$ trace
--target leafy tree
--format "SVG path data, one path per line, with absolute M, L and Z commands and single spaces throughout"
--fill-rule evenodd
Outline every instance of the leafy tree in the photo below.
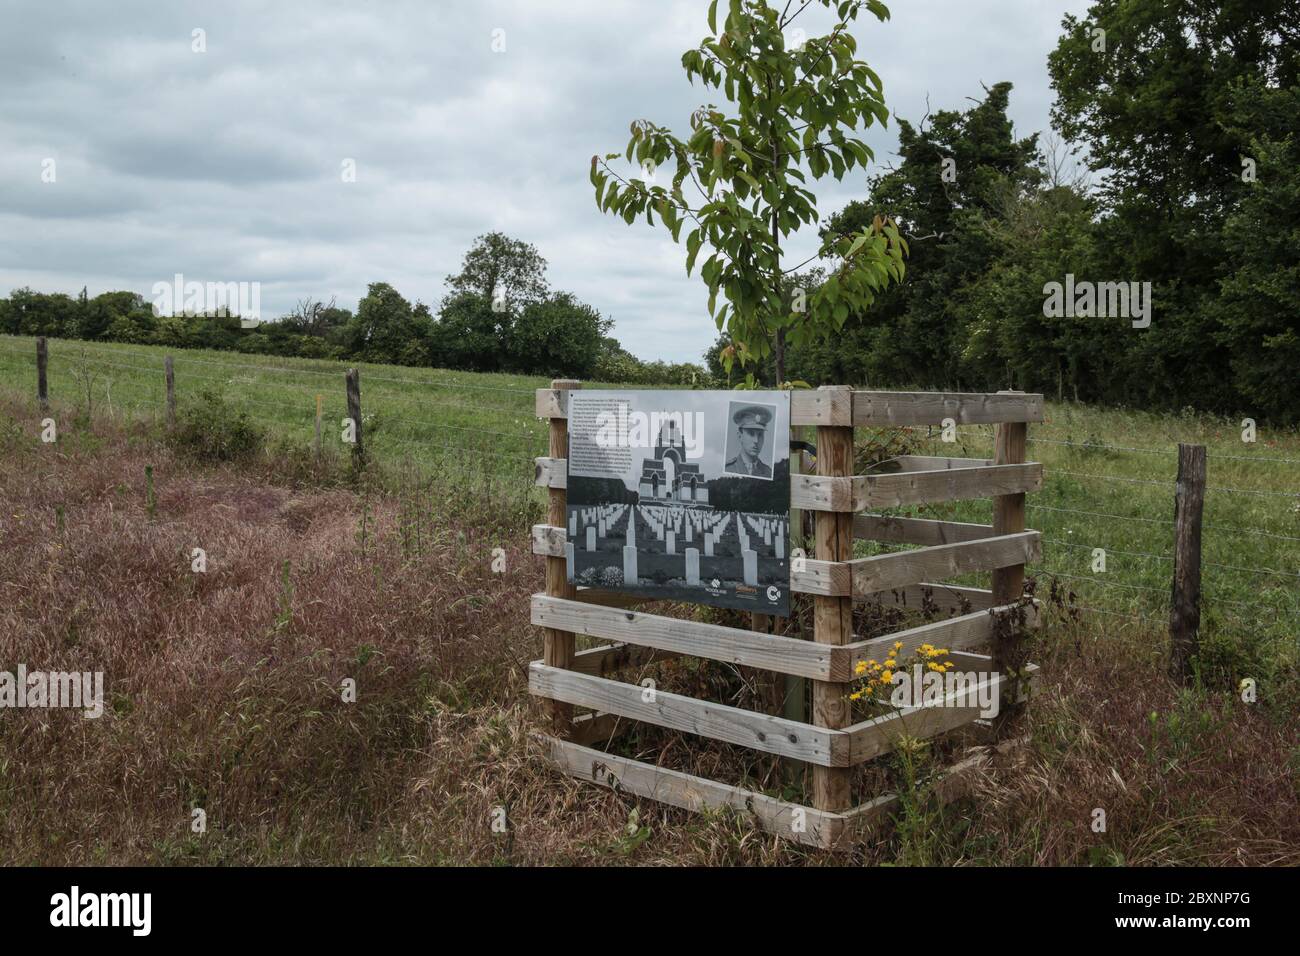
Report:
M 950 388 L 961 380 L 960 357 L 967 338 L 959 313 L 963 287 L 985 275 L 998 256 L 1021 256 L 1023 249 L 1008 244 L 1011 234 L 995 235 L 988 226 L 1002 215 L 1011 200 L 1040 183 L 1036 137 L 1016 138 L 1007 112 L 1012 85 L 1003 81 L 988 89 L 984 99 L 965 111 L 942 110 L 916 124 L 899 119 L 899 167 L 872 178 L 868 198 L 852 202 L 828 220 L 822 234 L 827 239 L 853 234 L 883 216 L 896 220 L 909 244 L 909 280 L 884 292 L 871 312 L 855 312 L 836 347 L 814 350 L 808 355 L 815 367 L 799 369 L 805 377 L 846 382 Z
M 1150 281 L 1153 285 L 1153 325 L 1126 343 L 1114 398 L 1152 407 L 1192 404 L 1224 411 L 1241 405 L 1246 386 L 1225 373 L 1225 365 L 1249 377 L 1251 363 L 1264 358 L 1260 342 L 1242 338 L 1246 328 L 1268 328 L 1228 323 L 1222 295 L 1237 276 L 1259 291 L 1257 280 L 1288 260 L 1283 247 L 1253 243 L 1254 252 L 1265 257 L 1255 278 L 1246 278 L 1238 268 L 1244 237 L 1224 227 L 1226 223 L 1245 224 L 1264 214 L 1270 199 L 1255 192 L 1285 196 L 1288 178 L 1284 170 L 1250 181 L 1248 163 L 1273 162 L 1265 150 L 1280 148 L 1295 129 L 1294 108 L 1286 109 L 1285 99 L 1300 83 L 1300 10 L 1292 0 L 1095 0 L 1085 18 L 1065 17 L 1065 32 L 1049 59 L 1049 69 L 1058 97 L 1051 116 L 1058 131 L 1087 145 L 1092 166 L 1107 173 L 1099 191 L 1107 210 L 1097 229 L 1098 273 L 1105 278 Z M 1227 357 L 1209 346 L 1219 341 L 1235 351 Z M 1244 301 L 1262 301 L 1249 292 Z
M 364 361 L 414 365 L 427 364 L 428 328 L 419 321 L 410 303 L 388 283 L 371 283 L 368 288 L 368 294 L 359 303 L 356 315 L 348 327 L 346 337 L 349 354 Z
M 445 367 L 475 371 L 501 371 L 506 363 L 506 351 L 501 320 L 503 315 L 493 311 L 490 299 L 478 294 L 466 292 L 449 296 L 444 302 L 432 332 L 432 352 Z
M 460 273 L 447 277 L 452 296 L 469 293 L 484 297 L 497 311 L 515 314 L 526 305 L 544 299 L 547 293 L 547 283 L 545 278 L 546 262 L 532 244 L 509 238 L 498 231 L 479 236 L 464 258 Z
M 818 255 L 836 260 L 825 281 L 806 303 L 792 303 L 783 294 L 783 277 L 796 270 L 783 267 L 782 242 L 795 229 L 818 222 L 815 196 L 803 184 L 830 174 L 837 179 L 874 158 L 866 143 L 845 133 L 889 119 L 879 77 L 855 56 L 857 43 L 847 29 L 864 8 L 882 22 L 889 12 L 879 0 L 815 0 L 839 19 L 829 34 L 790 45 L 785 33 L 814 0 L 778 12 L 764 0 L 730 0 L 720 30 L 716 0 L 707 11 L 710 35 L 681 58 L 688 79 L 721 91 L 737 109 L 731 117 L 711 104 L 699 107 L 690 118 L 691 135 L 684 140 L 646 118 L 633 122 L 625 158 L 642 166 L 643 178 L 624 179 L 608 163 L 619 154 L 592 158 L 590 176 L 599 208 L 621 215 L 629 225 L 641 214 L 653 225 L 656 214 L 678 242 L 686 225 L 687 274 L 706 245 L 710 248 L 699 273 L 710 291 L 709 309 L 720 331 L 726 328 L 737 348 L 723 359 L 729 367 L 735 357 L 747 366 L 772 354 L 777 382 L 786 381 L 785 344 L 805 342 L 839 329 L 853 312 L 861 312 L 893 281 L 902 280 L 906 244 L 891 221 L 880 220 L 854 234 L 825 236 Z M 670 187 L 656 184 L 656 169 L 674 163 Z M 696 193 L 688 200 L 684 191 L 688 178 Z
M 1300 114 L 1300 88 L 1271 92 L 1257 87 L 1245 95 L 1239 121 L 1267 131 L 1255 135 L 1248 144 L 1248 154 L 1257 162 L 1257 180 L 1224 224 L 1224 232 L 1234 245 L 1233 266 L 1221 281 L 1218 344 L 1228 350 L 1234 381 L 1250 411 L 1284 422 L 1300 419 L 1300 280 Z M 1258 118 L 1258 111 L 1280 114 L 1270 118 Z M 1283 138 L 1277 139 L 1282 125 L 1290 124 Z
M 567 293 L 559 293 L 543 301 L 527 304 L 514 322 L 509 337 L 509 350 L 512 367 L 517 370 L 537 374 L 590 378 L 594 372 L 601 352 L 602 340 L 612 325 L 611 321 L 602 317 L 599 312 Z

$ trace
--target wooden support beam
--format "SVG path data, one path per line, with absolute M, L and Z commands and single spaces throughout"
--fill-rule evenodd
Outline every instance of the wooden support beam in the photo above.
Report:
M 930 582 L 920 583 L 859 596 L 857 600 L 866 600 L 921 610 L 928 605 L 940 610 L 964 613 L 977 610 L 987 610 L 993 606 L 992 590 Z
M 804 475 L 792 475 L 791 486 L 791 502 L 793 508 L 819 512 L 849 512 L 857 510 L 856 502 L 861 500 L 866 485 L 861 478 L 852 475 L 844 476 Z
M 843 650 L 789 637 L 677 618 L 611 608 L 538 594 L 532 597 L 532 621 L 534 625 L 782 673 L 827 680 L 845 681 L 851 678 L 848 656 Z
M 536 457 L 535 462 L 535 484 L 540 487 L 555 489 L 567 489 L 567 458 Z
M 1008 393 L 964 393 L 856 391 L 853 396 L 853 424 L 864 426 L 942 425 L 947 418 L 958 424 L 992 424 L 1006 422 L 1036 422 L 1044 420 L 1044 405 L 1042 394 Z
M 854 518 L 854 533 L 856 538 L 869 540 L 930 546 L 976 540 L 992 537 L 994 533 L 992 525 L 893 516 L 859 515 Z
M 1013 537 L 1024 530 L 1026 522 L 1026 489 L 1007 488 L 1007 493 L 995 497 L 993 504 L 993 526 L 996 534 Z M 1015 467 L 1026 459 L 1027 425 L 1022 422 L 1000 423 L 995 431 L 995 459 L 1000 466 Z M 993 572 L 992 587 L 995 604 L 1006 605 L 1019 600 L 1023 592 L 1025 562 L 1039 560 L 1040 553 L 1026 554 L 1026 561 L 1002 563 Z M 995 638 L 991 652 L 994 670 L 1004 674 L 1020 667 L 1021 649 L 1015 646 L 1016 628 L 1007 627 Z M 1009 715 L 1004 711 L 994 722 L 995 735 L 1000 736 L 1005 729 Z M 1014 396 L 1020 393 L 998 393 Z
M 570 668 L 573 664 L 576 648 L 574 634 L 561 629 L 547 627 L 543 633 L 543 659 L 546 666 L 557 669 Z M 546 560 L 546 594 L 561 599 L 572 599 L 576 590 L 569 580 L 562 538 L 558 556 L 549 551 Z M 573 731 L 573 711 L 571 703 L 553 699 L 545 703 L 553 732 L 560 737 L 568 737 Z M 567 524 L 567 493 L 565 489 L 552 487 L 548 491 L 548 521 L 552 530 L 559 530 L 562 535 Z M 549 427 L 549 458 L 568 458 L 567 417 L 552 416 Z M 552 380 L 549 403 L 543 403 L 540 389 L 538 396 L 538 409 L 554 404 L 567 410 L 567 392 L 581 388 L 580 382 L 564 379 Z M 554 548 L 555 540 L 550 536 L 547 541 L 548 548 Z
M 529 689 L 534 695 L 624 717 L 751 748 L 763 752 L 792 757 L 822 766 L 847 767 L 850 744 L 843 731 L 822 728 L 769 715 L 549 666 L 534 660 L 529 669 Z
M 1002 568 L 1038 560 L 1041 554 L 1040 534 L 1036 531 L 1024 531 L 1016 534 L 916 549 L 848 561 L 853 577 L 853 594 L 858 597 L 888 589 L 935 579 L 941 580 L 969 572 Z M 998 603 L 1011 603 L 1020 596 L 1017 591 L 1009 600 L 1004 596 Z M 993 595 L 998 601 L 998 591 Z
M 993 638 L 997 615 L 1008 613 L 1013 609 L 1013 605 L 988 610 L 976 611 L 956 617 L 936 621 L 847 645 L 853 667 L 862 662 L 873 660 L 881 661 L 892 652 L 897 642 L 903 645 L 896 652 L 906 657 L 912 655 L 921 644 L 926 643 L 951 650 L 968 650 L 988 645 Z M 1041 619 L 1040 607 L 1036 603 L 1025 607 L 1026 627 L 1037 627 Z
M 852 392 L 846 388 L 838 388 L 834 390 L 791 390 L 791 426 L 819 426 L 828 425 L 848 427 L 853 425 Z M 537 389 L 535 403 L 536 417 L 546 419 L 567 418 L 568 405 L 564 390 L 559 388 Z
M 851 740 L 851 757 L 854 764 L 865 761 L 891 750 L 901 736 L 926 739 L 971 723 L 982 717 L 979 706 L 962 706 L 963 698 L 959 691 L 945 697 L 943 704 L 911 707 L 853 725 L 846 730 Z M 1001 696 L 1008 684 L 1001 675 L 995 674 L 970 682 L 977 694 L 979 685 L 990 685 L 990 693 L 999 696 L 998 709 L 1002 708 Z
M 567 536 L 565 527 L 540 524 L 532 527 L 532 554 L 565 560 L 565 546 L 567 542 Z M 567 579 L 567 563 L 566 565 L 566 581 Z
M 843 597 L 852 595 L 852 579 L 850 567 L 844 563 L 805 558 L 798 562 L 792 562 L 791 575 L 791 591 L 818 596 Z
M 708 779 L 548 738 L 550 759 L 562 770 L 578 778 L 661 803 L 695 812 L 726 807 L 748 816 L 763 830 L 808 845 L 825 849 L 834 845 L 843 834 L 847 819 L 865 818 L 866 811 L 850 815 L 823 812 L 742 788 L 731 786 Z
M 931 471 L 904 471 L 893 474 L 871 474 L 858 477 L 854 497 L 854 510 L 890 508 L 913 504 L 941 502 L 995 496 L 1039 490 L 1042 485 L 1042 466 L 1038 463 L 999 463 L 994 465 L 936 469 Z
M 815 558 L 820 561 L 847 562 L 853 555 L 853 504 L 835 498 L 836 511 L 817 510 L 815 516 Z M 853 426 L 822 425 L 817 428 L 817 474 L 824 478 L 852 478 L 854 463 Z M 814 596 L 814 639 L 817 644 L 835 647 L 843 646 L 852 640 L 852 596 Z M 851 721 L 847 683 L 815 680 L 812 689 L 814 725 L 838 731 Z M 817 810 L 839 812 L 851 807 L 850 773 L 827 763 L 813 767 L 813 805 Z M 848 387 L 824 387 L 818 391 L 852 395 Z
M 994 465 L 994 460 L 988 459 L 904 455 L 887 461 L 871 469 L 872 473 L 884 474 L 889 473 L 946 470 Z
M 815 390 L 795 389 L 790 391 L 791 399 L 790 425 L 795 426 L 852 426 L 852 392 L 848 389 L 819 389 Z

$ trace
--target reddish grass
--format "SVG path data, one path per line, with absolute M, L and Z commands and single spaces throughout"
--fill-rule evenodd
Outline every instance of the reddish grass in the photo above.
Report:
M 1033 657 L 1043 665 L 1043 686 L 1022 722 L 1033 741 L 1013 762 L 979 775 L 974 797 L 904 822 L 895 833 L 833 854 L 809 852 L 761 833 L 736 815 L 693 816 L 560 777 L 547 769 L 530 734 L 541 718 L 526 689 L 526 661 L 540 655 L 540 634 L 528 624 L 528 595 L 542 586 L 541 564 L 528 553 L 525 528 L 496 532 L 446 489 L 360 492 L 320 473 L 307 482 L 280 461 L 213 469 L 178 460 L 142 428 L 73 432 L 57 447 L 39 445 L 30 412 L 11 405 L 0 410 L 19 423 L 0 436 L 0 669 L 104 670 L 107 712 L 98 721 L 57 710 L 0 711 L 0 862 L 25 864 L 138 863 L 581 863 L 812 864 L 901 862 L 1061 864 L 1300 863 L 1300 813 L 1294 713 L 1267 713 L 1225 695 L 1177 691 L 1165 678 L 1153 633 L 1114 634 L 1072 623 L 1045 629 Z M 625 751 L 705 773 L 777 784 L 771 762 L 731 747 L 640 728 L 618 745 Z M 756 706 L 757 683 L 723 666 L 668 664 L 654 672 L 664 686 L 709 692 L 738 706 Z M 146 508 L 145 464 L 153 466 L 156 508 Z M 864 775 L 863 786 L 881 787 L 892 775 L 883 767 Z M 633 808 L 650 835 L 634 839 L 626 828 Z M 189 569 L 193 547 L 207 550 L 207 573 Z M 207 811 L 207 833 L 190 832 L 194 807 Z M 490 827 L 497 807 L 507 809 L 508 833 Z M 356 680 L 358 701 L 342 702 L 343 679 Z M 1097 806 L 1107 813 L 1107 833 L 1089 828 Z M 505 549 L 506 572 L 492 572 L 492 548 Z

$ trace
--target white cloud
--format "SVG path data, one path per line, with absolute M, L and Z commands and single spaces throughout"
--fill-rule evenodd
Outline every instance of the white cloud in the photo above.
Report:
M 646 359 L 697 360 L 715 336 L 701 280 L 684 275 L 684 255 L 661 230 L 599 214 L 586 175 L 590 155 L 623 148 L 630 120 L 646 116 L 683 131 L 692 108 L 722 96 L 687 84 L 678 58 L 705 33 L 705 0 L 645 3 L 634 0 L 504 0 L 452 5 L 402 0 L 364 6 L 340 0 L 303 7 L 241 0 L 224 4 L 23 0 L 8 5 L 0 53 L 0 295 L 19 285 L 63 291 L 148 288 L 178 271 L 197 279 L 262 281 L 264 310 L 275 315 L 305 295 L 335 295 L 352 306 L 370 281 L 390 281 L 409 298 L 436 303 L 474 236 L 497 229 L 534 243 L 549 261 L 551 285 L 571 291 L 615 320 L 615 336 Z M 951 0 L 895 0 L 891 22 L 861 21 L 859 54 L 881 73 L 891 110 L 914 119 L 926 108 L 963 108 L 984 82 L 1013 81 L 1012 114 L 1021 135 L 1046 128 L 1050 98 L 1045 63 L 1064 11 L 1082 12 L 1083 0 L 1005 0 L 996 4 Z M 864 174 L 842 182 L 816 185 L 823 217 L 865 192 Z M 808 230 L 787 245 L 794 262 L 812 253 L 815 236 Z M 893 146 L 893 127 L 868 135 L 882 163 Z M 57 158 L 58 183 L 41 183 L 41 161 Z M 191 53 L 191 30 L 206 30 L 207 53 Z M 358 182 L 342 183 L 339 164 L 356 159 Z M 492 30 L 505 29 L 506 52 L 492 53 Z M 809 11 L 807 30 L 824 27 L 823 11 Z

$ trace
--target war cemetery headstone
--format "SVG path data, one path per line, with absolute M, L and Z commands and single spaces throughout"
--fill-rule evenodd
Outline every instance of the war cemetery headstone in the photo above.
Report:
M 616 591 L 648 598 L 679 600 L 785 616 L 789 614 L 790 401 L 788 392 L 755 391 L 738 398 L 735 391 L 603 390 L 571 393 L 568 424 L 567 543 L 568 574 L 575 585 Z

